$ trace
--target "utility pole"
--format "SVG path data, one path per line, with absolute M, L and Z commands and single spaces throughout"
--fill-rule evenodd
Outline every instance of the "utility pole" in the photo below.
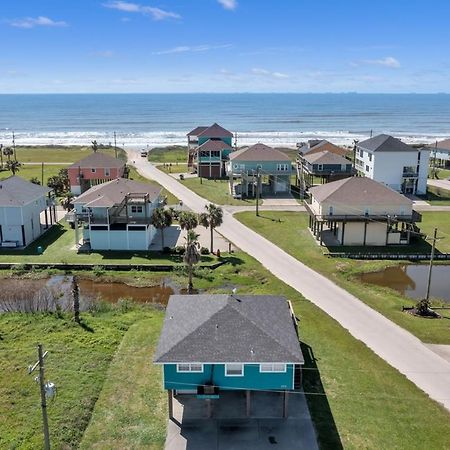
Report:
M 260 182 L 260 168 L 261 167 L 257 166 L 256 187 L 256 216 L 259 216 L 259 208 Z
M 436 177 L 436 163 L 437 149 L 438 141 L 436 140 L 435 144 L 435 148 L 433 160 L 432 172 L 431 174 L 433 179 L 437 178 Z
M 3 169 L 3 144 L 0 144 L 0 169 Z
M 14 131 L 12 131 L 12 139 L 14 155 L 14 160 L 17 161 L 16 152 L 15 135 Z
M 50 441 L 48 423 L 47 411 L 46 396 L 44 365 L 44 358 L 47 356 L 48 352 L 43 353 L 42 344 L 38 344 L 38 360 L 33 366 L 28 369 L 29 375 L 39 366 L 39 376 L 36 378 L 40 385 L 40 389 L 41 403 L 43 423 L 44 443 L 44 450 L 50 450 Z
M 42 162 L 41 165 L 41 185 L 44 186 L 44 162 Z
M 114 130 L 114 143 L 115 157 L 117 160 L 117 152 L 116 137 L 116 133 Z
M 426 239 L 432 241 L 432 248 L 431 252 L 429 269 L 428 276 L 427 285 L 426 296 L 425 300 L 428 302 L 429 300 L 431 283 L 431 279 L 433 266 L 435 251 L 436 240 L 442 239 L 437 237 L 437 234 L 438 230 L 436 227 L 434 230 L 434 236 L 435 237 Z

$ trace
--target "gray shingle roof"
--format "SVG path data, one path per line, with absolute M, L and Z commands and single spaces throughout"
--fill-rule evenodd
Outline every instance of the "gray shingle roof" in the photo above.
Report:
M 198 136 L 205 136 L 211 138 L 233 137 L 233 133 L 227 130 L 221 126 L 216 123 L 215 123 L 199 133 Z
M 341 180 L 332 182 L 322 185 L 312 187 L 309 191 L 314 198 L 319 202 L 326 200 L 329 202 L 333 202 L 345 205 L 358 205 L 363 204 L 370 205 L 374 204 L 385 205 L 399 205 L 412 206 L 412 201 L 403 195 L 386 186 L 367 177 L 352 177 Z
M 233 150 L 233 148 L 229 145 L 221 140 L 213 139 L 209 139 L 204 143 L 197 148 L 198 151 L 204 150 L 209 151 L 219 151 L 227 149 L 228 150 Z
M 439 150 L 450 151 L 450 138 L 442 140 L 438 142 L 436 147 L 436 143 L 430 144 L 426 146 L 427 148 L 428 149 L 433 150 L 437 148 L 438 152 Z
M 132 193 L 142 193 L 149 194 L 150 201 L 155 201 L 161 192 L 161 188 L 159 185 L 150 183 L 142 183 L 132 180 L 123 178 L 119 178 L 105 183 L 94 186 L 79 196 L 74 201 L 74 203 L 81 203 L 91 207 L 110 207 L 121 203 L 127 194 Z
M 288 305 L 284 297 L 261 295 L 174 295 L 170 297 L 158 346 L 153 360 L 158 363 L 193 362 L 213 363 L 226 362 L 286 362 L 303 363 L 303 357 Z
M 0 181 L 0 206 L 23 206 L 51 192 L 51 189 L 43 186 L 34 184 L 17 176 L 12 176 L 4 180 Z
M 410 146 L 404 143 L 400 140 L 391 136 L 385 134 L 381 134 L 376 136 L 358 143 L 357 147 L 370 152 L 417 152 L 417 150 Z
M 323 151 L 316 153 L 308 154 L 303 157 L 305 160 L 311 164 L 333 164 L 338 165 L 336 164 L 342 165 L 353 164 L 349 160 L 341 156 L 331 152 L 327 151 Z
M 243 161 L 290 161 L 290 158 L 285 153 L 281 151 L 261 143 L 259 143 L 250 147 L 238 150 L 230 154 L 230 160 Z
M 187 132 L 187 136 L 197 136 L 208 128 L 207 126 L 199 126 L 195 128 L 188 133 Z
M 67 168 L 120 168 L 125 166 L 125 162 L 109 155 L 98 151 L 92 153 L 86 157 L 72 164 Z

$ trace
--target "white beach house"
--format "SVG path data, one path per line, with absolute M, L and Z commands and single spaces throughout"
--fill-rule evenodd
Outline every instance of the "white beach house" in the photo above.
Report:
M 422 195 L 426 194 L 426 190 L 430 155 L 430 150 L 426 148 L 414 148 L 404 143 L 398 139 L 388 135 L 381 134 L 356 144 L 355 167 L 360 174 L 386 185 L 399 192 L 406 194 L 417 194 Z
M 2 247 L 22 247 L 28 245 L 42 234 L 55 220 L 55 216 L 53 200 L 48 196 L 52 189 L 38 185 L 32 183 L 17 176 L 12 176 L 0 182 L 0 241 Z
M 156 230 L 151 223 L 151 217 L 154 209 L 161 204 L 160 196 L 161 187 L 155 184 L 140 183 L 129 179 L 119 178 L 93 187 L 74 200 L 75 223 L 81 222 L 83 226 L 83 237 L 84 243 L 89 245 L 92 250 L 136 250 L 143 251 L 148 250 L 155 235 Z

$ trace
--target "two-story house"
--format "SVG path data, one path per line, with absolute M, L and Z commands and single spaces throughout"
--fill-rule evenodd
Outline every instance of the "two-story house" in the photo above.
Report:
M 420 214 L 413 210 L 413 204 L 412 200 L 383 184 L 366 177 L 353 177 L 316 186 L 310 188 L 310 203 L 304 204 L 309 214 L 309 226 L 313 234 L 320 243 L 328 245 L 369 246 L 379 246 L 409 244 L 412 235 L 416 235 L 419 231 L 415 223 L 421 220 Z
M 256 186 L 258 173 L 260 181 L 260 194 L 269 193 L 273 194 L 290 192 L 291 186 L 292 163 L 289 157 L 286 153 L 261 143 L 259 143 L 250 147 L 238 150 L 230 154 L 227 166 L 227 172 L 230 182 L 230 189 L 234 196 L 239 197 L 252 197 L 256 195 Z
M 307 187 L 308 187 L 314 184 L 314 178 L 319 179 L 322 183 L 330 181 L 334 181 L 354 175 L 353 174 L 353 169 L 352 162 L 336 153 L 333 153 L 326 150 L 324 151 L 307 153 L 306 155 L 299 155 L 297 162 L 297 176 L 300 180 L 302 177 Z
M 424 148 L 415 148 L 404 143 L 400 140 L 391 136 L 385 134 L 381 134 L 358 143 L 356 147 L 355 158 L 355 167 L 359 174 L 370 178 L 386 185 L 399 192 L 406 194 L 415 194 L 422 195 L 426 194 L 426 190 L 428 174 L 430 151 Z
M 309 140 L 306 142 L 297 143 L 297 147 L 299 156 L 311 155 L 315 153 L 326 151 L 344 157 L 346 156 L 348 152 L 347 150 L 332 143 L 327 140 Z
M 56 215 L 54 201 L 50 194 L 52 189 L 32 183 L 17 176 L 13 176 L 1 181 L 0 182 L 0 243 L 2 247 L 23 247 L 28 245 L 37 238 L 56 221 Z
M 129 179 L 120 178 L 94 186 L 73 200 L 74 211 L 69 214 L 67 220 L 73 222 L 76 234 L 76 239 L 78 243 L 78 224 L 83 224 L 83 242 L 89 245 L 92 250 L 148 250 L 156 233 L 156 229 L 151 223 L 152 214 L 154 209 L 161 205 L 160 195 L 161 187 L 155 184 L 137 182 Z
M 76 195 L 82 194 L 93 186 L 124 176 L 126 169 L 126 165 L 124 161 L 120 160 L 101 152 L 97 151 L 71 165 L 67 168 L 72 193 Z
M 437 141 L 436 143 L 428 145 L 426 148 L 430 150 L 431 166 L 438 168 L 443 168 L 445 169 L 450 168 L 450 137 L 449 139 L 445 139 L 441 141 Z
M 219 398 L 222 391 L 239 390 L 246 391 L 249 397 L 251 391 L 279 391 L 286 394 L 301 388 L 301 366 L 304 362 L 297 332 L 297 322 L 290 303 L 284 297 L 265 295 L 249 295 L 204 294 L 200 295 L 172 295 L 169 300 L 159 341 L 154 357 L 154 362 L 161 365 L 163 370 L 164 389 L 168 390 L 170 403 L 172 394 L 194 395 L 201 399 L 210 397 Z
M 233 150 L 232 143 L 233 134 L 216 123 L 209 127 L 197 127 L 188 134 L 188 168 L 197 173 L 199 177 L 212 178 L 219 178 L 225 176 L 225 166 L 230 154 Z

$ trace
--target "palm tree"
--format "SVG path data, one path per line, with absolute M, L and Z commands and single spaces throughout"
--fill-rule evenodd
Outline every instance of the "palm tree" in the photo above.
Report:
M 151 218 L 151 222 L 153 226 L 161 231 L 161 247 L 163 250 L 165 246 L 164 239 L 164 229 L 171 226 L 173 221 L 173 217 L 171 211 L 166 209 L 163 207 L 157 207 L 153 212 Z
M 72 296 L 73 302 L 74 318 L 75 322 L 79 324 L 80 322 L 80 312 L 79 293 L 79 289 L 77 281 L 76 276 L 73 276 L 72 281 Z
M 13 175 L 13 176 L 20 170 L 21 164 L 20 162 L 14 160 L 10 160 L 10 158 L 6 163 L 5 168 L 6 166 L 6 169 L 11 171 Z
M 32 177 L 30 180 L 30 182 L 37 185 L 41 185 L 41 180 L 40 182 L 39 178 L 35 177 Z
M 9 147 L 7 147 L 3 149 L 3 154 L 8 157 L 8 161 L 9 160 L 11 159 L 11 155 L 13 155 L 13 149 Z
M 67 210 L 69 210 L 73 199 L 74 199 L 75 195 L 71 192 L 66 192 L 62 197 L 60 200 L 60 203 L 63 208 Z
M 187 211 L 182 211 L 179 215 L 178 219 L 181 229 L 186 230 L 191 230 L 195 229 L 198 225 L 198 216 L 194 213 Z
M 92 144 L 91 146 L 94 153 L 97 152 L 98 148 L 98 144 L 96 140 L 94 140 L 93 142 L 92 140 Z
M 222 224 L 223 220 L 223 212 L 222 208 L 211 203 L 205 206 L 207 212 L 199 214 L 199 220 L 200 224 L 206 228 L 210 227 L 210 234 L 211 238 L 210 243 L 210 252 L 213 253 L 213 241 L 214 229 Z
M 201 258 L 199 250 L 198 234 L 196 234 L 191 228 L 187 233 L 186 240 L 185 253 L 183 259 L 185 263 L 188 267 L 189 280 L 188 285 L 188 294 L 192 294 L 193 290 L 193 269 L 194 265 L 198 263 Z

